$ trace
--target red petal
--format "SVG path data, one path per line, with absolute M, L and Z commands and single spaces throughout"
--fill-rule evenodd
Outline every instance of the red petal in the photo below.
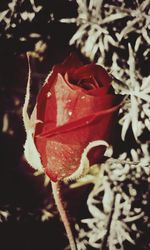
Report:
M 65 123 L 60 126 L 56 126 L 52 128 L 52 126 L 51 122 L 44 123 L 42 133 L 38 133 L 36 134 L 42 136 L 47 137 L 67 131 L 68 131 L 85 126 L 90 123 L 94 120 L 99 116 L 114 112 L 119 108 L 120 104 L 119 100 L 114 97 L 116 96 L 108 95 L 101 97 L 103 98 L 89 96 L 81 95 L 77 93 L 73 93 L 75 94 L 72 97 L 71 102 L 66 103 L 65 110 L 63 111 L 62 109 L 62 114 L 58 115 L 63 118 L 61 119 L 66 119 L 66 123 Z M 63 112 L 65 112 L 65 116 L 64 114 Z M 71 112 L 70 114 L 69 116 L 69 112 Z M 84 99 L 81 98 L 84 97 Z
M 50 119 L 47 117 L 46 119 L 45 114 L 47 114 L 51 116 L 50 120 L 52 120 L 53 127 L 55 124 L 56 126 L 55 108 L 55 101 L 53 100 L 50 101 L 53 105 L 47 105 L 50 103 L 47 100 L 47 95 L 49 92 L 50 91 L 51 92 L 53 86 L 56 81 L 56 80 L 58 73 L 64 75 L 69 69 L 73 70 L 81 66 L 82 64 L 82 62 L 80 61 L 78 56 L 74 53 L 73 53 L 69 55 L 69 57 L 61 64 L 55 65 L 53 68 L 51 73 L 47 79 L 40 92 L 37 99 L 37 118 L 38 120 L 42 120 L 44 122 L 48 122 L 46 121 Z M 42 125 L 40 123 L 37 129 L 39 133 L 42 129 Z M 52 98 L 55 99 L 54 94 Z
M 62 125 L 67 122 L 70 118 L 70 113 L 68 112 L 72 112 L 72 109 L 70 108 L 69 101 L 76 102 L 76 95 L 77 97 L 76 91 L 72 90 L 68 84 L 64 81 L 63 77 L 59 74 L 56 75 L 58 76 L 53 77 L 53 75 L 49 78 L 48 83 L 44 85 L 40 93 L 39 94 L 37 101 L 37 113 L 38 115 L 37 119 L 42 121 L 43 123 L 37 125 L 36 130 L 36 134 L 47 132 L 47 130 L 45 130 L 45 124 L 49 123 L 49 131 L 58 126 Z
M 63 62 L 63 66 L 66 72 L 72 68 L 78 68 L 84 64 L 82 63 L 77 55 L 78 54 L 72 53 L 66 58 L 67 59 Z
M 72 75 L 70 73 L 69 78 L 70 82 L 71 80 L 71 79 L 76 82 L 78 82 L 79 79 L 89 79 L 90 77 L 94 77 L 98 83 L 100 87 L 107 85 L 111 83 L 111 79 L 107 72 L 106 71 L 102 66 L 94 64 L 89 64 L 81 67 L 74 71 Z
M 71 55 L 64 63 L 53 67 L 52 73 L 48 78 L 46 83 L 41 90 L 37 99 L 37 120 L 41 120 L 44 122 L 36 124 L 35 141 L 38 150 L 41 156 L 42 163 L 48 176 L 54 181 L 56 181 L 70 175 L 79 167 L 81 156 L 85 147 L 92 141 L 97 140 L 109 140 L 112 127 L 115 122 L 117 111 L 121 101 L 114 95 L 109 94 L 108 90 L 109 90 L 111 80 L 105 69 L 98 65 L 91 64 L 83 66 L 81 66 L 81 62 L 77 59 L 75 55 Z M 81 87 L 68 83 L 66 71 L 70 78 L 76 81 L 93 78 L 97 81 L 88 83 L 94 89 L 86 90 Z M 89 152 L 88 156 L 91 164 L 99 162 L 103 154 L 103 149 L 97 147 Z M 99 87 L 97 84 L 98 81 Z
M 95 121 L 83 127 L 76 129 L 63 133 L 55 135 L 49 138 L 41 137 L 35 137 L 35 141 L 39 152 L 41 156 L 42 162 L 45 168 L 45 170 L 48 175 L 53 181 L 57 181 L 63 178 L 72 174 L 79 166 L 80 161 L 82 153 L 84 149 L 91 141 L 98 140 L 108 140 L 110 137 L 110 133 L 115 121 L 114 116 L 116 119 L 116 113 L 112 112 L 96 117 Z M 96 154 L 97 148 L 96 146 L 94 154 L 89 154 L 90 158 L 90 163 L 95 164 L 93 163 L 100 162 L 103 155 L 103 148 Z
M 70 72 L 71 75 L 72 73 L 72 72 L 83 65 L 78 56 L 76 55 L 78 54 L 72 53 L 64 60 L 64 62 L 63 63 L 55 65 L 53 68 L 53 72 L 54 71 L 57 73 L 59 73 L 64 76 L 66 72 Z

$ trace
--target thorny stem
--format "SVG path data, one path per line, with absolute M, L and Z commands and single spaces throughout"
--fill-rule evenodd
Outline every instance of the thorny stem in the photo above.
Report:
M 55 182 L 51 182 L 53 194 L 55 202 L 63 223 L 67 234 L 70 245 L 71 250 L 77 250 L 76 244 L 74 238 L 71 228 L 67 215 L 67 213 L 66 212 L 62 201 L 59 182 L 53 183 Z

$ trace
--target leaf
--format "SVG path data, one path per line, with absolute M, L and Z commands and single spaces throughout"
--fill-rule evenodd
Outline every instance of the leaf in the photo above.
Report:
M 132 95 L 131 98 L 131 113 L 132 121 L 131 125 L 132 123 L 132 128 L 135 139 L 137 140 L 138 135 L 139 137 L 138 133 L 138 129 L 137 131 L 138 127 L 138 106 L 136 98 Z
M 129 113 L 128 114 L 124 116 L 124 122 L 122 128 L 121 137 L 124 142 L 126 134 L 126 133 L 128 129 L 131 122 L 131 117 Z

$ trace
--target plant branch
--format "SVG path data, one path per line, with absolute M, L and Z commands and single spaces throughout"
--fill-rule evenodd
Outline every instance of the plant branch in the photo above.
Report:
M 53 194 L 55 202 L 61 218 L 65 228 L 68 238 L 70 245 L 71 250 L 77 250 L 76 244 L 74 238 L 71 228 L 67 215 L 66 211 L 65 210 L 61 196 L 60 186 L 60 182 L 55 182 L 57 183 L 51 182 Z

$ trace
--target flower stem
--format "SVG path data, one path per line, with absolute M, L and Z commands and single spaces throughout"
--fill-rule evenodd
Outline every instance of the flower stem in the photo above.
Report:
M 59 182 L 53 183 L 55 182 L 51 182 L 53 194 L 55 202 L 63 223 L 67 234 L 70 245 L 71 250 L 77 250 L 76 244 L 74 238 L 71 228 L 67 215 L 67 213 L 66 212 L 62 201 Z

